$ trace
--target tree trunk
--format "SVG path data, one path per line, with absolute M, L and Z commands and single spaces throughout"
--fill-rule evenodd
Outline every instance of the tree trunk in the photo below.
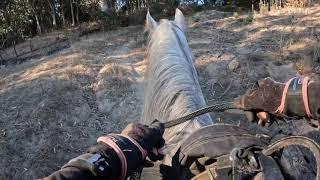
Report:
M 79 15 L 79 6 L 77 1 L 76 4 L 76 23 L 79 24 L 80 24 Z
M 30 38 L 29 40 L 29 44 L 30 52 L 32 52 L 33 51 L 32 42 Z
M 0 50 L 0 69 L 2 65 L 5 65 L 5 61 L 1 54 L 2 52 Z
M 35 13 L 35 17 L 37 26 L 37 30 L 38 34 L 42 34 L 42 29 L 40 23 L 39 18 L 37 14 L 38 13 Z
M 16 41 L 14 41 L 13 47 L 16 57 L 18 57 L 18 54 L 16 48 Z
M 60 0 L 56 2 L 58 3 L 60 8 L 59 7 L 59 12 L 56 13 L 60 16 L 61 16 L 62 24 L 63 29 L 66 25 L 65 10 L 65 1 L 61 0 Z
M 32 9 L 32 11 L 35 17 L 37 26 L 37 32 L 38 34 L 42 34 L 42 28 L 41 28 L 39 16 L 38 17 L 37 11 L 35 7 L 35 1 L 29 1 L 29 3 Z
M 109 7 L 109 5 L 106 0 L 100 0 L 100 8 L 102 12 L 107 12 L 107 11 Z
M 281 8 L 284 8 L 284 5 L 283 0 L 280 0 L 280 4 Z
M 56 28 L 57 28 L 56 16 L 55 3 L 56 3 L 55 0 L 47 0 L 48 3 L 51 10 L 52 22 L 53 27 Z
M 70 0 L 71 14 L 72 22 L 72 26 L 75 26 L 75 20 L 74 13 L 73 4 L 73 0 Z
M 56 14 L 54 9 L 51 14 L 52 16 L 52 23 L 54 28 L 57 28 L 56 18 Z
M 67 26 L 66 25 L 66 21 L 65 14 L 64 6 L 61 7 L 62 21 L 63 27 Z

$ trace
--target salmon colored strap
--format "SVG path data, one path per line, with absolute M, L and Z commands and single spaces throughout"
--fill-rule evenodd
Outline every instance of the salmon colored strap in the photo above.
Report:
M 302 85 L 302 91 L 303 101 L 306 113 L 309 118 L 312 118 L 312 114 L 309 107 L 308 96 L 308 87 L 309 77 L 305 77 L 303 80 Z
M 281 102 L 280 106 L 279 106 L 275 112 L 276 113 L 281 113 L 279 114 L 283 113 L 285 106 L 286 98 L 288 91 L 290 85 L 293 80 L 294 79 L 296 78 L 291 78 L 290 80 L 286 82 L 285 87 L 283 91 Z
M 114 135 L 121 136 L 128 139 L 129 140 L 139 149 L 142 155 L 142 159 L 145 159 L 147 155 L 147 151 L 141 147 L 141 146 L 137 141 L 130 137 L 126 135 L 120 134 L 111 134 L 109 135 Z
M 126 158 L 124 154 L 120 148 L 110 137 L 106 136 L 102 136 L 97 139 L 98 144 L 100 142 L 102 142 L 110 146 L 115 151 L 118 156 L 120 160 L 121 166 L 121 174 L 119 178 L 119 180 L 124 180 L 126 178 L 127 172 L 127 162 Z

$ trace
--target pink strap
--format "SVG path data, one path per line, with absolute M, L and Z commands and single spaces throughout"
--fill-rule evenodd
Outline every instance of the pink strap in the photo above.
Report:
M 306 113 L 309 118 L 312 118 L 312 114 L 309 107 L 308 98 L 308 87 L 309 77 L 305 77 L 303 80 L 302 87 L 302 91 L 303 101 Z
M 126 158 L 124 154 L 120 148 L 110 137 L 106 136 L 102 136 L 97 139 L 97 142 L 102 142 L 108 145 L 112 148 L 113 148 L 116 153 L 118 156 L 120 160 L 121 166 L 121 174 L 119 178 L 119 180 L 124 180 L 126 178 L 127 172 L 127 162 Z
M 312 113 L 311 113 L 308 101 L 308 83 L 310 79 L 309 77 L 305 77 L 303 78 L 302 87 L 302 96 L 305 109 L 306 113 L 309 118 L 312 118 Z M 275 112 L 276 113 L 283 113 L 285 106 L 286 98 L 288 91 L 289 87 L 291 83 L 294 78 L 291 78 L 287 83 L 286 81 L 285 87 L 283 91 L 281 102 L 280 106 L 279 106 Z
M 142 159 L 145 159 L 147 155 L 147 151 L 141 147 L 139 143 L 137 141 L 130 137 L 126 135 L 120 134 L 115 134 L 115 135 L 124 137 L 130 140 L 140 151 L 142 155 Z
M 291 83 L 294 78 L 291 78 L 290 80 L 286 82 L 285 87 L 283 91 L 281 102 L 280 106 L 279 106 L 275 112 L 276 113 L 281 113 L 279 114 L 283 113 L 285 106 L 286 98 L 288 91 L 289 87 Z

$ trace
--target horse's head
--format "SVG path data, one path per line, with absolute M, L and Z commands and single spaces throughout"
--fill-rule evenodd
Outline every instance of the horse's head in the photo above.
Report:
M 175 17 L 174 21 L 170 21 L 164 20 L 160 21 L 160 24 L 157 23 L 152 17 L 148 11 L 146 18 L 146 25 L 145 27 L 147 32 L 151 35 L 157 30 L 160 29 L 164 28 L 164 26 L 168 26 L 168 24 L 173 24 L 177 26 L 180 30 L 184 32 L 185 30 L 185 19 L 183 13 L 178 9 L 176 9 L 175 16 Z
M 161 61 L 166 58 L 177 58 L 181 60 L 187 60 L 188 63 L 193 63 L 193 58 L 192 53 L 189 47 L 185 34 L 186 27 L 185 22 L 185 18 L 182 12 L 176 8 L 175 17 L 172 21 L 164 19 L 157 22 L 152 18 L 149 12 L 147 13 L 146 20 L 146 24 L 145 29 L 149 34 L 148 59 L 152 61 Z

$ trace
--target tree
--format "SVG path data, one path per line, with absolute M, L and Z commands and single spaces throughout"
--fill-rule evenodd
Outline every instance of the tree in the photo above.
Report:
M 109 8 L 107 1 L 108 0 L 100 0 L 99 4 L 100 6 L 101 11 L 103 12 L 107 12 Z
M 56 9 L 57 5 L 56 7 L 57 1 L 55 0 L 47 0 L 48 6 L 50 7 L 52 19 L 52 24 L 55 29 L 57 28 L 56 12 Z
M 66 16 L 65 11 L 66 5 L 65 1 L 61 0 L 60 1 L 60 8 L 62 23 L 63 27 L 67 26 L 66 25 Z
M 75 26 L 75 22 L 74 11 L 73 4 L 73 0 L 70 0 L 71 16 L 72 24 L 72 26 Z
M 163 4 L 167 4 L 177 0 L 153 0 L 149 1 L 145 0 L 0 0 L 0 44 L 4 42 L 5 46 L 9 45 L 22 40 L 26 37 L 30 37 L 36 34 L 41 34 L 49 30 L 54 29 L 63 28 L 70 24 L 73 26 L 80 24 L 80 21 L 103 20 L 107 25 L 126 22 L 125 18 L 141 10 L 142 7 L 149 7 L 148 4 L 155 4 L 161 2 Z
M 41 12 L 41 6 L 39 5 L 41 2 L 34 0 L 29 0 L 29 4 L 31 8 L 31 10 L 35 18 L 37 27 L 37 32 L 40 34 L 42 34 L 42 29 L 39 17 L 38 12 Z M 36 5 L 37 3 L 37 7 Z
M 79 24 L 80 24 L 79 13 L 79 3 L 81 3 L 77 0 L 75 0 L 76 8 L 76 23 Z

